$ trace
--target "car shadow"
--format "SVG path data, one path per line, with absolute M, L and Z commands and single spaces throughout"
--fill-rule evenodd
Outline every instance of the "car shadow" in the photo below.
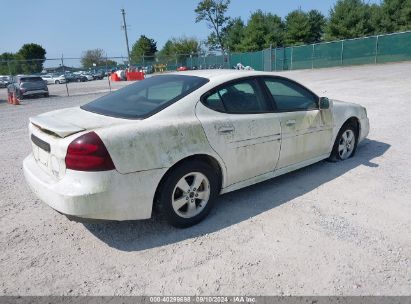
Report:
M 323 161 L 301 169 L 255 185 L 223 195 L 218 198 L 212 211 L 204 221 L 192 227 L 185 229 L 177 229 L 167 224 L 164 219 L 155 216 L 150 220 L 99 223 L 82 223 L 96 237 L 111 247 L 124 251 L 138 251 L 161 246 L 200 236 L 220 230 L 248 219 L 305 194 L 325 183 L 330 181 L 361 165 L 373 168 L 379 165 L 372 160 L 382 155 L 389 149 L 391 145 L 378 141 L 365 139 L 359 146 L 355 156 L 343 162 L 332 163 Z

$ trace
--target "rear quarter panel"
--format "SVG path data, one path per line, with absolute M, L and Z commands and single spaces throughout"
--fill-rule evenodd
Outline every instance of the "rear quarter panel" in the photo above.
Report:
M 111 156 L 117 170 L 123 174 L 154 169 L 168 168 L 186 157 L 198 154 L 205 154 L 214 157 L 220 164 L 221 161 L 211 148 L 201 125 L 196 117 L 193 114 L 182 119 L 171 118 L 167 120 L 150 119 L 134 124 L 130 124 L 101 129 L 97 129 L 96 132 L 104 142 Z

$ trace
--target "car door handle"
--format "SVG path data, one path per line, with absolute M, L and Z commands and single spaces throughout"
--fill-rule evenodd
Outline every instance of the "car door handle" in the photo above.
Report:
M 221 134 L 228 134 L 234 132 L 235 128 L 234 130 L 234 127 L 230 126 L 223 126 L 225 127 L 221 127 L 218 129 L 218 133 Z
M 290 120 L 286 121 L 286 126 L 292 126 L 296 124 L 296 120 Z

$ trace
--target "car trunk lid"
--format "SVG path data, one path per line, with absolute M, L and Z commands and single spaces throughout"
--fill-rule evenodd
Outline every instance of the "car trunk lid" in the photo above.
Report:
M 50 112 L 29 118 L 31 123 L 46 133 L 53 134 L 61 138 L 64 138 L 73 134 L 81 132 L 86 130 L 90 130 L 108 126 L 132 122 L 132 121 L 124 119 L 115 118 L 98 114 L 83 110 L 79 107 L 69 108 Z
M 75 134 L 86 131 L 91 131 L 96 129 L 115 125 L 135 122 L 135 121 L 110 117 L 101 115 L 86 111 L 78 107 L 53 111 L 30 118 L 30 139 L 32 144 L 33 154 L 40 168 L 47 173 L 58 179 L 62 178 L 66 172 L 65 159 L 68 145 L 76 138 Z

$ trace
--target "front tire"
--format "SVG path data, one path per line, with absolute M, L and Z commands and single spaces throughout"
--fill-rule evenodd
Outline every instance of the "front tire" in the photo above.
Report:
M 166 176 L 159 189 L 158 194 L 161 211 L 169 223 L 173 226 L 180 228 L 185 228 L 196 224 L 203 220 L 209 213 L 213 207 L 214 199 L 218 194 L 219 190 L 219 182 L 217 174 L 213 168 L 204 162 L 196 161 L 190 161 L 179 166 L 174 169 Z
M 350 122 L 344 124 L 340 130 L 335 141 L 332 152 L 330 158 L 331 161 L 342 161 L 347 159 L 353 157 L 356 151 L 358 140 L 358 127 L 354 124 Z
M 61 81 L 57 80 L 56 79 L 55 84 L 60 84 L 60 82 Z

